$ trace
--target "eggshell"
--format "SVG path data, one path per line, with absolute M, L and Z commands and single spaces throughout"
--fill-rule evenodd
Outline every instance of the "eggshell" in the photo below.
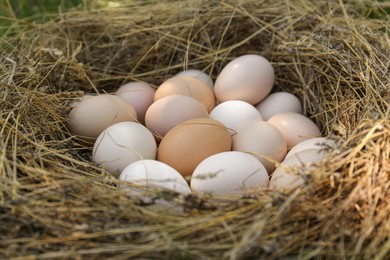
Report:
M 132 105 L 136 109 L 138 120 L 143 123 L 144 121 L 145 114 L 149 106 L 153 103 L 154 99 L 155 89 L 150 86 L 146 83 L 140 82 L 130 82 L 119 87 L 115 94 L 115 95 L 120 97 Z
M 305 140 L 321 136 L 321 132 L 316 124 L 308 118 L 300 114 L 292 112 L 283 112 L 285 113 L 280 113 L 273 116 L 267 122 L 278 128 L 283 135 L 287 143 L 287 148 L 289 149 L 292 147 Z
M 267 120 L 274 115 L 279 113 L 286 112 L 293 112 L 297 113 L 302 114 L 302 105 L 300 101 L 297 97 L 290 93 L 286 92 L 277 92 L 269 95 L 258 104 L 257 103 L 256 107 L 263 117 L 264 120 Z
M 119 179 L 125 181 L 133 183 L 142 186 L 154 188 L 158 188 L 165 189 L 181 193 L 190 193 L 191 189 L 186 181 L 183 176 L 174 169 L 168 165 L 158 161 L 152 160 L 140 160 L 130 164 L 124 169 L 120 175 Z M 119 186 L 122 188 L 124 186 Z M 125 187 L 126 189 L 129 187 Z
M 211 155 L 221 152 L 230 151 L 231 147 L 231 138 L 229 133 L 225 126 L 215 120 L 207 118 L 199 118 L 186 121 L 180 124 L 169 131 L 161 141 L 158 151 L 158 160 L 171 166 L 184 176 L 191 175 L 193 171 L 200 162 Z
M 86 94 L 82 96 L 76 100 L 72 101 L 69 105 L 69 107 L 73 109 L 74 108 L 80 104 L 81 102 L 82 101 L 89 98 L 94 97 L 94 95 L 90 94 Z
M 317 137 L 319 138 L 314 138 L 303 141 L 294 146 L 291 150 L 287 153 L 286 158 L 294 154 L 305 150 L 312 149 L 324 150 L 324 151 L 329 149 L 334 149 L 338 146 L 334 140 L 324 137 Z
M 233 151 L 218 153 L 203 160 L 196 168 L 192 176 L 190 185 L 192 190 L 195 192 L 217 194 L 241 194 L 247 192 L 252 189 L 267 188 L 269 182 L 268 173 L 262 164 L 256 158 L 249 154 L 243 152 Z
M 285 159 L 277 169 L 273 173 L 271 177 L 270 184 L 270 188 L 277 190 L 287 189 L 291 189 L 295 188 L 304 184 L 304 180 L 302 176 L 299 175 L 296 170 L 298 167 L 302 169 L 306 172 L 313 169 L 313 164 L 322 161 L 326 157 L 325 153 L 321 152 L 317 149 L 309 149 L 294 154 Z
M 230 100 L 241 100 L 249 103 L 253 105 L 258 103 L 268 95 L 272 89 L 275 77 L 273 68 L 269 61 L 263 57 L 258 55 L 248 54 L 249 55 L 244 55 L 233 60 L 226 65 L 220 73 L 216 80 L 214 88 L 215 94 L 218 101 L 222 102 Z
M 193 77 L 200 80 L 206 84 L 209 88 L 213 90 L 214 84 L 212 80 L 209 75 L 202 71 L 194 69 L 191 69 L 180 72 L 175 76 L 188 76 Z
M 145 127 L 142 124 L 134 122 L 120 122 L 109 127 L 100 134 L 93 147 L 92 160 L 96 163 L 100 164 L 109 172 L 115 176 L 118 176 L 123 169 L 133 162 L 144 159 L 155 159 L 156 157 L 157 146 L 154 138 L 151 132 Z
M 176 76 L 167 80 L 160 85 L 157 90 L 154 97 L 154 101 L 167 96 L 174 95 L 184 95 L 192 97 L 204 104 L 208 112 L 214 108 L 215 104 L 215 97 L 213 92 L 205 83 L 198 79 L 192 77 L 184 76 Z
M 252 154 L 263 164 L 269 174 L 275 169 L 275 162 L 281 162 L 284 158 L 287 152 L 287 145 L 285 140 L 282 134 L 277 128 L 270 124 L 264 121 L 255 121 L 247 124 L 239 128 L 236 134 L 232 136 L 233 146 L 232 150 L 237 151 L 248 152 Z
M 233 135 L 238 129 L 238 128 L 247 123 L 254 121 L 262 121 L 262 116 L 255 107 L 248 103 L 243 101 L 235 100 L 230 100 L 232 101 L 227 101 L 220 104 L 215 107 L 211 112 L 209 116 L 225 125 L 229 130 L 230 134 Z
M 88 143 L 93 143 L 99 135 L 101 133 L 108 127 L 116 123 L 126 121 L 137 121 L 137 115 L 134 107 L 119 97 L 113 95 L 103 94 L 97 96 L 89 97 L 84 99 L 75 107 L 71 111 L 68 116 L 67 126 L 70 132 L 78 137 L 82 140 Z
M 145 122 L 147 127 L 155 136 L 159 141 L 164 136 L 175 126 L 182 122 L 192 119 L 196 118 L 209 117 L 208 113 L 204 105 L 197 100 L 193 98 L 188 96 L 178 95 L 172 95 L 159 99 L 150 106 L 146 113 Z

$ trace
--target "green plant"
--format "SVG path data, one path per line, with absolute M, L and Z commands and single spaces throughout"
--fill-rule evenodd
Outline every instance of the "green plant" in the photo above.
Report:
M 33 16 L 39 14 L 45 13 L 58 12 L 59 9 L 64 10 L 80 5 L 82 2 L 82 0 L 25 0 L 13 1 L 9 0 L 5 0 L 0 3 L 0 16 L 3 16 L 17 18 L 24 18 Z

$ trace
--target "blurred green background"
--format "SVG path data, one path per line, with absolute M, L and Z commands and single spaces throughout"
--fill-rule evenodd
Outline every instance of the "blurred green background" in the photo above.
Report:
M 27 22 L 44 22 L 54 18 L 59 13 L 65 12 L 73 8 L 77 8 L 83 10 L 121 6 L 139 4 L 155 4 L 159 2 L 158 0 L 86 0 L 0 0 L 0 36 L 4 36 L 8 32 L 11 25 L 15 24 L 15 19 L 23 19 Z M 390 8 L 390 0 L 342 0 L 346 3 L 352 4 L 357 11 L 369 19 L 382 19 L 389 20 Z
M 81 0 L 0 0 L 0 16 L 10 17 L 15 18 L 24 18 L 33 16 L 37 14 L 58 12 L 60 10 L 64 11 L 69 9 L 73 7 L 80 6 L 85 1 Z
M 0 0 L 0 36 L 4 36 L 5 34 L 9 33 L 9 29 L 12 25 L 17 27 L 15 20 L 24 20 L 22 24 L 26 25 L 30 22 L 39 22 L 37 23 L 48 21 L 57 17 L 59 13 L 63 13 L 72 9 L 87 10 L 91 9 L 113 7 L 133 3 L 137 0 L 117 0 L 119 1 L 111 0 Z M 151 0 L 146 0 L 144 2 L 148 2 Z
M 57 13 L 60 11 L 64 12 L 65 11 L 75 7 L 84 8 L 93 6 L 94 7 L 103 7 L 123 5 L 135 2 L 137 0 L 116 0 L 118 1 L 110 0 L 0 0 L 0 17 L 24 18 L 28 17 L 39 16 L 40 14 Z M 356 5 L 357 9 L 361 11 L 367 18 L 375 18 L 386 17 L 390 12 L 390 0 L 345 0 L 342 2 L 347 2 Z M 155 3 L 159 1 L 143 0 L 142 3 L 146 2 Z

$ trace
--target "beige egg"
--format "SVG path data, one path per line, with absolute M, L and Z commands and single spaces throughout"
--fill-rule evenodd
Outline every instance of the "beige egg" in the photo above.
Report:
M 147 127 L 155 136 L 159 140 L 167 134 L 172 128 L 185 121 L 196 118 L 201 118 L 203 117 L 208 118 L 208 113 L 204 105 L 197 100 L 189 96 L 177 95 L 173 95 L 171 96 L 167 96 L 159 99 L 150 106 L 146 113 L 145 122 Z
M 113 95 L 103 94 L 101 95 L 95 96 L 84 99 L 72 109 L 68 116 L 67 127 L 71 133 L 75 135 L 86 143 L 93 144 L 97 137 L 108 127 L 116 123 L 126 121 L 137 121 L 137 115 L 133 106 L 121 98 Z
M 157 159 L 160 161 L 169 165 L 175 169 L 184 176 L 191 175 L 199 163 L 206 158 L 214 154 L 231 150 L 231 137 L 226 127 L 217 121 L 207 118 L 198 118 L 183 122 L 169 131 L 162 140 L 158 149 Z
M 326 158 L 326 153 L 321 152 L 317 149 L 309 149 L 294 154 L 284 160 L 277 168 L 272 174 L 270 182 L 270 188 L 277 190 L 292 189 L 300 186 L 304 184 L 304 178 L 298 172 L 307 172 L 314 168 L 314 164 L 319 162 Z
M 140 82 L 129 82 L 119 87 L 115 94 L 123 99 L 132 105 L 135 109 L 137 113 L 137 117 L 140 122 L 144 122 L 145 113 L 154 100 L 155 89 L 150 86 L 146 83 Z
M 73 109 L 74 108 L 80 104 L 81 102 L 82 101 L 89 98 L 96 96 L 91 94 L 90 94 L 86 94 L 82 96 L 76 100 L 72 101 L 69 105 L 69 107 Z
M 232 136 L 233 145 L 231 150 L 237 151 L 248 152 L 254 155 L 265 167 L 269 175 L 275 168 L 275 162 L 281 162 L 285 157 L 287 150 L 287 144 L 281 132 L 274 126 L 264 121 L 253 121 L 239 128 L 236 134 Z
M 290 93 L 286 92 L 277 92 L 269 95 L 258 104 L 257 103 L 256 107 L 263 117 L 264 120 L 267 120 L 274 115 L 279 113 L 288 112 L 293 112 L 297 113 L 302 114 L 302 105 L 300 101 L 297 97 Z
M 215 97 L 213 92 L 205 83 L 198 79 L 192 77 L 186 76 L 176 76 L 167 80 L 160 85 L 157 90 L 154 97 L 154 102 L 161 98 L 172 95 L 184 95 L 189 96 L 196 99 L 205 105 L 208 112 L 209 112 L 214 108 L 215 104 Z
M 263 57 L 258 55 L 248 54 L 249 55 L 244 55 L 233 60 L 226 65 L 217 77 L 214 88 L 215 94 L 218 101 L 223 102 L 231 100 L 239 100 L 247 102 L 253 105 L 257 104 L 269 94 L 273 86 L 275 77 L 273 68 L 269 61 Z
M 285 113 L 280 113 L 273 116 L 269 118 L 267 122 L 275 126 L 281 132 L 285 139 L 287 143 L 287 148 L 289 149 L 301 142 L 309 139 L 322 136 L 320 130 L 316 124 L 308 118 L 303 115 L 297 113 L 291 112 L 283 112 Z
M 243 152 L 233 151 L 229 151 L 213 155 L 203 160 L 196 168 L 191 178 L 190 186 L 194 192 L 216 194 L 240 194 L 268 187 L 269 179 L 267 171 L 262 164 L 256 158 L 249 154 Z

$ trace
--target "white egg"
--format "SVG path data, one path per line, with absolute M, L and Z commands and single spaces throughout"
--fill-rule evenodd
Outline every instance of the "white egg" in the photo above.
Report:
M 264 120 L 267 120 L 274 115 L 279 113 L 286 112 L 293 112 L 301 114 L 303 109 L 300 101 L 297 97 L 290 93 L 286 92 L 277 92 L 269 95 L 258 104 L 257 103 L 256 107 L 259 111 L 263 117 Z
M 212 80 L 209 75 L 202 71 L 194 69 L 190 69 L 178 73 L 176 76 L 188 76 L 196 78 L 202 81 L 207 84 L 207 86 L 211 89 L 213 89 L 214 85 L 214 84 Z
M 136 161 L 144 159 L 156 159 L 157 144 L 151 132 L 145 127 L 139 123 L 126 121 L 128 122 L 123 122 L 117 123 L 109 127 L 99 135 L 93 147 L 92 160 L 97 163 L 102 165 L 106 170 L 115 176 L 118 176 L 121 171 L 130 164 Z
M 232 136 L 238 129 L 238 128 L 250 122 L 255 121 L 262 121 L 262 116 L 254 106 L 246 102 L 238 100 L 227 101 L 222 103 L 218 105 L 211 111 L 209 116 L 213 119 L 218 121 L 225 125 L 229 130 L 229 132 Z
M 271 177 L 270 184 L 270 188 L 277 190 L 290 189 L 295 188 L 304 184 L 304 179 L 297 169 L 300 168 L 306 172 L 313 169 L 313 164 L 322 161 L 326 157 L 325 153 L 321 152 L 317 149 L 309 149 L 294 154 L 284 160 L 277 168 L 273 173 Z
M 233 151 L 229 151 L 216 154 L 209 157 L 202 161 L 196 168 L 191 178 L 190 186 L 193 191 L 202 193 L 221 194 L 241 194 L 254 189 L 264 188 L 268 187 L 269 180 L 267 171 L 263 165 L 253 156 L 243 152 Z
M 319 138 L 314 138 L 306 140 L 297 144 L 287 153 L 286 158 L 292 155 L 302 151 L 311 149 L 326 150 L 329 148 L 334 150 L 337 146 L 335 141 L 331 139 L 324 137 L 317 137 Z
M 166 189 L 180 193 L 189 193 L 192 191 L 184 178 L 183 178 L 181 174 L 167 164 L 158 161 L 152 160 L 140 160 L 130 164 L 124 169 L 120 175 L 119 179 L 125 181 L 133 183 L 142 186 L 148 187 L 152 187 Z
M 253 121 L 239 128 L 236 134 L 232 136 L 233 145 L 231 150 L 238 151 L 249 152 L 253 154 L 265 167 L 270 174 L 275 168 L 275 162 L 281 162 L 284 158 L 287 152 L 287 145 L 285 140 L 281 132 L 277 128 L 270 124 L 264 121 Z

